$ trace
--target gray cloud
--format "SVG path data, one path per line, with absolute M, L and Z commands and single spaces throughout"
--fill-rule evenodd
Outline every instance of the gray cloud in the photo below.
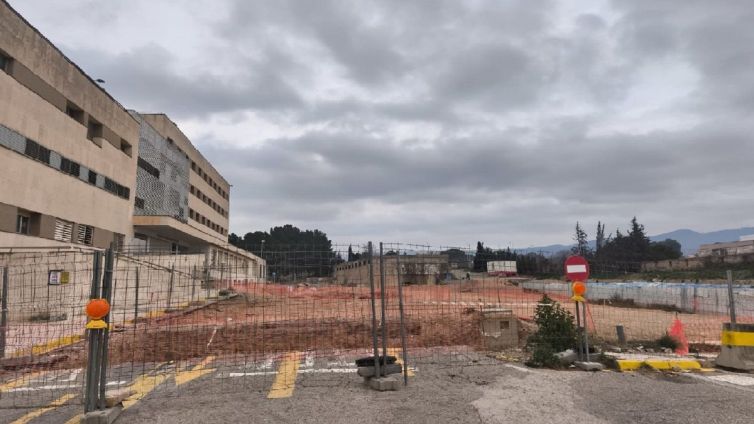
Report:
M 134 2 L 128 10 L 112 5 L 98 7 L 97 17 L 119 40 L 107 47 L 78 34 L 59 14 L 95 13 L 86 1 L 53 6 L 34 1 L 14 3 L 17 8 L 93 76 L 108 80 L 106 87 L 129 108 L 166 112 L 191 133 L 194 141 L 232 183 L 231 230 L 241 232 L 287 223 L 320 228 L 344 242 L 374 239 L 460 244 L 484 240 L 492 244 L 526 245 L 568 241 L 573 222 L 607 221 L 613 229 L 637 214 L 652 233 L 687 227 L 703 230 L 754 224 L 748 212 L 754 205 L 747 185 L 754 177 L 750 164 L 754 141 L 749 117 L 754 103 L 754 33 L 754 5 L 746 1 L 729 2 L 722 8 L 704 1 L 559 2 L 547 1 L 429 1 L 316 2 L 232 0 L 197 4 L 189 17 L 163 20 L 163 28 L 133 27 L 122 13 L 150 13 L 150 2 Z M 87 26 L 87 19 L 75 19 L 71 25 Z M 202 35 L 181 41 L 188 33 Z

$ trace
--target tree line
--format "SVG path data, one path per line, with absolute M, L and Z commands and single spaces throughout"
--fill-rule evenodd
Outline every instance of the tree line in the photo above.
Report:
M 325 233 L 319 230 L 302 230 L 292 225 L 288 224 L 271 228 L 269 232 L 261 231 L 249 232 L 241 237 L 232 232 L 228 239 L 229 243 L 237 247 L 248 251 L 266 260 L 268 277 L 280 281 L 293 280 L 310 277 L 325 277 L 331 275 L 333 266 L 344 261 L 334 250 L 332 243 Z

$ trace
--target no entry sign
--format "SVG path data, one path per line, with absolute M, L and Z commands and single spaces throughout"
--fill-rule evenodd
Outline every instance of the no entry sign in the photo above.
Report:
M 566 259 L 565 264 L 565 270 L 566 276 L 569 280 L 574 281 L 580 281 L 584 282 L 588 279 L 589 275 L 589 266 L 588 262 L 584 257 L 580 256 L 571 256 Z

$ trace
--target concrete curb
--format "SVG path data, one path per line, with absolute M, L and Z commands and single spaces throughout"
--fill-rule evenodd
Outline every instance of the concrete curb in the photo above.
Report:
M 632 359 L 617 359 L 618 369 L 621 371 L 634 371 L 641 368 L 643 365 L 659 371 L 686 370 L 702 370 L 702 366 L 699 361 L 692 359 L 656 359 L 651 358 L 642 360 Z

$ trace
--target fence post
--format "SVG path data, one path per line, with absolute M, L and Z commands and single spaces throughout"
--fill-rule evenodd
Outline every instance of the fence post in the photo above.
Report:
M 88 349 L 85 386 L 85 400 L 84 404 L 85 414 L 95 410 L 97 406 L 97 383 L 99 379 L 98 371 L 100 370 L 98 353 L 99 349 L 99 330 L 87 330 L 88 334 Z M 90 299 L 95 299 L 100 297 L 100 280 L 101 252 L 97 251 L 93 255 L 92 279 L 90 293 Z
M 380 363 L 378 342 L 377 335 L 377 323 L 376 300 L 373 263 L 373 248 L 371 240 L 368 244 L 369 270 L 368 269 L 371 296 L 372 328 L 372 334 L 373 348 L 375 376 L 380 377 Z
M 731 330 L 735 331 L 736 319 L 735 300 L 733 288 L 733 284 L 732 271 L 728 269 L 726 273 L 727 275 L 727 279 L 729 302 L 730 319 L 731 325 Z
M 168 312 L 172 307 L 172 298 L 174 282 L 175 267 L 175 263 L 174 262 L 171 266 L 168 291 L 167 308 Z
M 99 386 L 99 394 L 98 405 L 99 409 L 105 409 L 106 393 L 105 395 L 106 386 L 108 359 L 109 332 L 110 318 L 112 310 L 103 318 L 108 327 L 98 331 L 102 332 L 101 336 L 102 340 L 100 351 L 100 370 L 99 375 L 100 379 Z M 114 270 L 114 257 L 115 243 L 112 243 L 110 247 L 106 252 L 105 261 L 105 266 L 102 290 L 102 298 L 106 299 L 112 308 L 112 291 Z
M 138 317 L 139 299 L 139 289 L 140 281 L 139 270 L 138 265 L 135 269 L 135 293 L 134 316 L 133 321 L 136 325 Z M 133 327 L 136 328 L 136 326 Z
M 196 265 L 193 265 L 192 270 L 191 278 L 192 282 L 191 301 L 192 302 L 194 302 L 195 293 L 196 289 L 196 276 L 197 278 L 196 271 Z
M 387 358 L 388 321 L 386 311 L 386 289 L 385 272 L 383 248 L 383 243 L 380 242 L 379 264 L 380 278 L 380 292 L 381 310 L 382 332 L 382 356 Z M 386 366 L 382 368 L 384 376 L 385 374 Z
M 396 263 L 398 286 L 399 305 L 400 321 L 400 331 L 402 350 L 404 386 L 407 386 L 408 380 L 408 364 L 406 340 L 406 334 L 404 320 L 404 307 L 402 286 L 401 277 L 400 254 L 400 247 L 397 248 Z
M 9 285 L 8 278 L 8 268 L 7 266 L 3 268 L 2 277 L 2 295 L 1 306 L 2 310 L 0 313 L 0 358 L 5 358 L 6 341 L 7 325 L 8 303 L 8 289 Z

